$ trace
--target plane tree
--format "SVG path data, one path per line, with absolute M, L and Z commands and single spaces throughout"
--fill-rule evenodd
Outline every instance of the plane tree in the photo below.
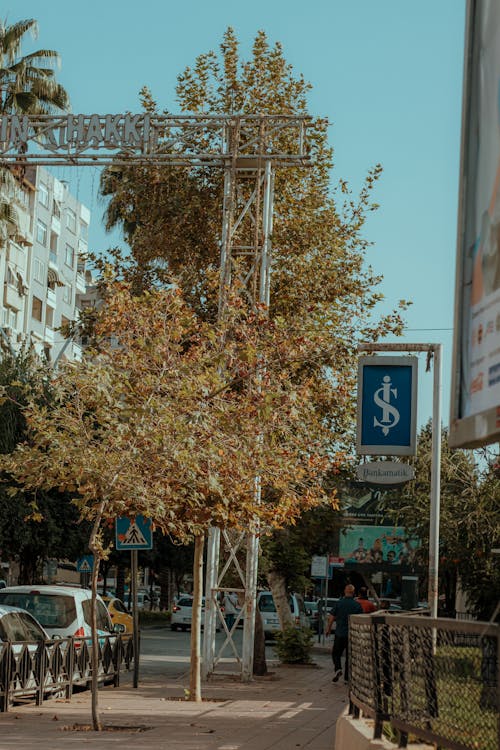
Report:
M 324 472 L 339 460 L 331 449 L 330 434 L 310 397 L 314 381 L 295 377 L 303 362 L 320 355 L 330 342 L 317 337 L 297 336 L 283 323 L 244 307 L 238 295 L 229 295 L 226 316 L 216 325 L 200 320 L 185 301 L 179 287 L 151 290 L 137 297 L 126 283 L 109 284 L 94 330 L 94 340 L 81 363 L 63 363 L 51 381 L 52 398 L 49 405 L 35 396 L 23 411 L 28 427 L 27 437 L 13 452 L 1 456 L 0 465 L 19 485 L 32 492 L 53 489 L 70 493 L 81 518 L 91 524 L 89 547 L 98 562 L 108 554 L 103 543 L 103 524 L 120 516 L 144 515 L 151 518 L 155 527 L 178 541 L 195 541 L 195 574 L 202 555 L 204 535 L 210 525 L 252 529 L 258 519 L 268 529 L 284 526 L 306 509 L 326 500 L 321 481 Z M 191 698 L 201 700 L 199 669 L 199 640 L 193 642 Z M 193 638 L 199 637 L 195 614 L 201 610 L 201 580 L 194 575 Z M 97 663 L 93 663 L 93 726 L 101 727 L 97 701 Z M 263 502 L 256 501 L 253 489 L 255 475 L 262 477 Z M 92 575 L 92 595 L 95 604 L 98 564 Z M 95 644 L 95 608 L 92 623 Z
M 275 178 L 272 265 L 269 318 L 287 327 L 292 337 L 303 335 L 328 341 L 328 345 L 309 359 L 302 358 L 295 372 L 296 381 L 311 384 L 311 408 L 322 417 L 335 450 L 353 451 L 357 341 L 376 341 L 388 333 L 399 333 L 402 323 L 399 308 L 382 317 L 373 312 L 382 296 L 377 288 L 381 278 L 368 263 L 371 246 L 365 235 L 365 219 L 375 207 L 373 189 L 382 172 L 379 164 L 370 169 L 357 196 L 342 178 L 332 184 L 333 150 L 328 141 L 328 124 L 322 117 L 312 117 L 308 131 L 311 164 L 308 168 L 277 169 Z M 108 200 L 105 215 L 107 229 L 120 228 L 131 250 L 127 259 L 117 249 L 112 252 L 117 267 L 137 290 L 169 284 L 173 275 L 182 289 L 186 301 L 201 319 L 214 322 L 217 317 L 217 297 L 211 293 L 212 278 L 219 265 L 223 188 L 223 177 L 218 170 L 159 167 L 136 167 L 114 164 L 102 172 L 101 192 Z M 294 72 L 278 42 L 272 46 L 263 30 L 257 33 L 249 58 L 242 57 L 234 30 L 228 28 L 218 51 L 203 53 L 178 76 L 176 95 L 181 112 L 193 114 L 308 114 L 309 83 Z M 144 110 L 154 115 L 161 109 L 153 93 L 145 86 L 140 94 Z M 286 603 L 286 570 L 281 576 L 276 565 L 273 590 Z M 199 133 L 200 150 L 212 137 L 209 132 Z M 101 267 L 109 262 L 109 256 L 101 260 Z M 283 138 L 283 151 L 290 145 Z
M 498 458 L 491 452 L 481 459 L 475 451 L 451 450 L 448 444 L 448 431 L 443 427 L 441 438 L 440 542 L 439 546 L 440 590 L 445 596 L 447 611 L 454 611 L 456 587 L 459 581 L 477 617 L 489 619 L 500 597 L 500 577 L 497 560 L 491 551 L 500 545 L 500 517 L 498 511 L 498 500 L 500 496 L 500 483 L 497 467 Z M 415 478 L 400 490 L 384 493 L 383 512 L 394 519 L 395 524 L 403 526 L 423 543 L 418 555 L 423 565 L 428 558 L 432 445 L 432 430 L 430 422 L 419 431 L 417 455 L 409 461 L 415 468 Z
M 44 561 L 48 558 L 75 559 L 80 555 L 85 544 L 86 529 L 79 523 L 77 509 L 68 502 L 68 495 L 55 488 L 35 494 L 11 481 L 8 475 L 3 474 L 0 484 L 0 548 L 2 558 L 7 561 L 15 560 L 19 566 L 19 583 L 35 583 L 42 579 Z M 44 402 L 50 402 L 50 367 L 38 358 L 30 348 L 24 347 L 18 352 L 3 351 L 0 361 L 0 385 L 7 396 L 0 405 L 0 454 L 10 453 L 26 436 L 26 426 L 23 409 L 35 391 Z

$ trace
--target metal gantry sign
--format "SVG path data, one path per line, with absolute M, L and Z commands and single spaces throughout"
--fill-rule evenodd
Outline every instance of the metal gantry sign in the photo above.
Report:
M 306 115 L 158 115 L 125 113 L 119 114 L 6 115 L 0 118 L 0 165 L 23 167 L 30 165 L 63 166 L 115 166 L 162 165 L 220 169 L 224 177 L 219 314 L 223 315 L 228 287 L 236 287 L 253 308 L 269 306 L 272 242 L 274 167 L 303 167 L 310 164 L 307 131 L 311 118 Z M 216 617 L 221 614 L 216 599 L 224 590 L 224 577 L 234 575 L 231 567 L 236 569 L 244 596 L 244 626 L 242 656 L 237 658 L 243 681 L 251 680 L 253 669 L 253 649 L 258 559 L 258 535 L 252 530 L 245 539 L 235 538 L 223 530 L 211 528 L 208 541 L 203 667 L 205 677 L 213 672 L 219 658 L 215 653 Z M 246 546 L 246 564 L 239 567 L 237 552 Z M 260 496 L 260 480 L 254 477 L 255 496 Z M 230 631 L 226 637 L 236 655 L 236 648 Z M 227 560 L 221 564 L 219 558 L 225 554 Z
M 305 147 L 305 136 L 309 118 L 304 116 L 258 115 L 156 115 L 127 113 L 123 114 L 5 115 L 0 118 L 0 163 L 13 165 L 90 166 L 121 164 L 165 164 L 195 167 L 228 166 L 228 160 L 238 159 L 237 169 L 253 170 L 263 168 L 266 161 L 282 166 L 306 163 L 308 159 Z M 205 146 L 200 149 L 200 139 Z M 28 144 L 33 148 L 28 152 Z

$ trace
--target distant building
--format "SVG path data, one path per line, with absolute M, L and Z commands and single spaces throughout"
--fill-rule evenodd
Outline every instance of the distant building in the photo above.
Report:
M 60 356 L 72 360 L 81 358 L 82 350 L 80 342 L 65 339 L 59 328 L 66 323 L 76 320 L 88 287 L 92 282 L 91 275 L 85 268 L 84 256 L 87 251 L 90 211 L 70 193 L 65 183 L 57 179 L 42 167 L 28 167 L 8 197 L 18 214 L 18 228 L 0 249 L 0 282 L 3 293 L 0 300 L 0 321 L 3 341 L 16 350 L 26 341 L 31 341 L 37 352 L 53 362 Z

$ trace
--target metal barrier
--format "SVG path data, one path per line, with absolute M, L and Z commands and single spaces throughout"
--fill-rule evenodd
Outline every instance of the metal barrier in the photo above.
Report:
M 92 678 L 91 660 L 92 652 L 92 644 L 86 639 L 71 637 L 62 639 L 42 641 L 34 643 L 5 641 L 0 643 L 0 712 L 6 712 L 13 702 L 35 701 L 39 706 L 47 696 L 60 695 L 70 698 L 75 686 L 88 686 Z M 134 658 L 132 635 L 99 635 L 98 644 L 98 681 L 119 686 L 121 668 L 123 664 L 128 671 Z
M 406 747 L 409 735 L 451 750 L 497 750 L 500 746 L 500 628 L 498 624 L 404 615 L 374 614 L 351 616 L 349 635 L 350 693 L 350 713 L 357 717 L 361 711 L 375 720 L 374 739 L 381 738 L 384 720 L 399 732 L 399 747 Z

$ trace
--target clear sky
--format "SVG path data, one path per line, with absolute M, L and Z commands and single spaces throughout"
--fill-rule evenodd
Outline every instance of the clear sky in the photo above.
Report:
M 24 48 L 25 53 L 39 47 L 57 49 L 63 58 L 59 78 L 71 95 L 73 112 L 105 114 L 139 110 L 138 91 L 147 83 L 161 107 L 176 112 L 175 77 L 201 53 L 217 48 L 228 25 L 236 30 L 243 54 L 248 51 L 258 30 L 265 30 L 271 43 L 281 41 L 286 59 L 314 86 L 310 96 L 310 114 L 327 117 L 331 123 L 330 141 L 335 151 L 334 183 L 341 177 L 358 190 L 369 167 L 381 162 L 384 172 L 373 197 L 381 206 L 367 221 L 364 235 L 373 242 L 368 261 L 385 278 L 382 287 L 388 309 L 401 298 L 414 300 L 406 316 L 408 330 L 403 341 L 444 343 L 443 422 L 448 423 L 451 362 L 465 6 L 465 0 L 250 0 L 190 0 L 184 3 L 167 0 L 87 0 L 78 4 L 59 0 L 5 0 L 2 16 L 10 23 L 23 18 L 37 18 L 40 38 Z M 95 168 L 56 170 L 58 178 L 71 180 L 71 189 L 94 213 L 90 240 L 96 250 L 116 244 L 116 237 L 105 237 L 100 220 L 104 208 L 97 198 L 98 174 Z M 424 374 L 424 359 L 420 365 L 419 422 L 427 421 L 432 409 L 432 376 Z

